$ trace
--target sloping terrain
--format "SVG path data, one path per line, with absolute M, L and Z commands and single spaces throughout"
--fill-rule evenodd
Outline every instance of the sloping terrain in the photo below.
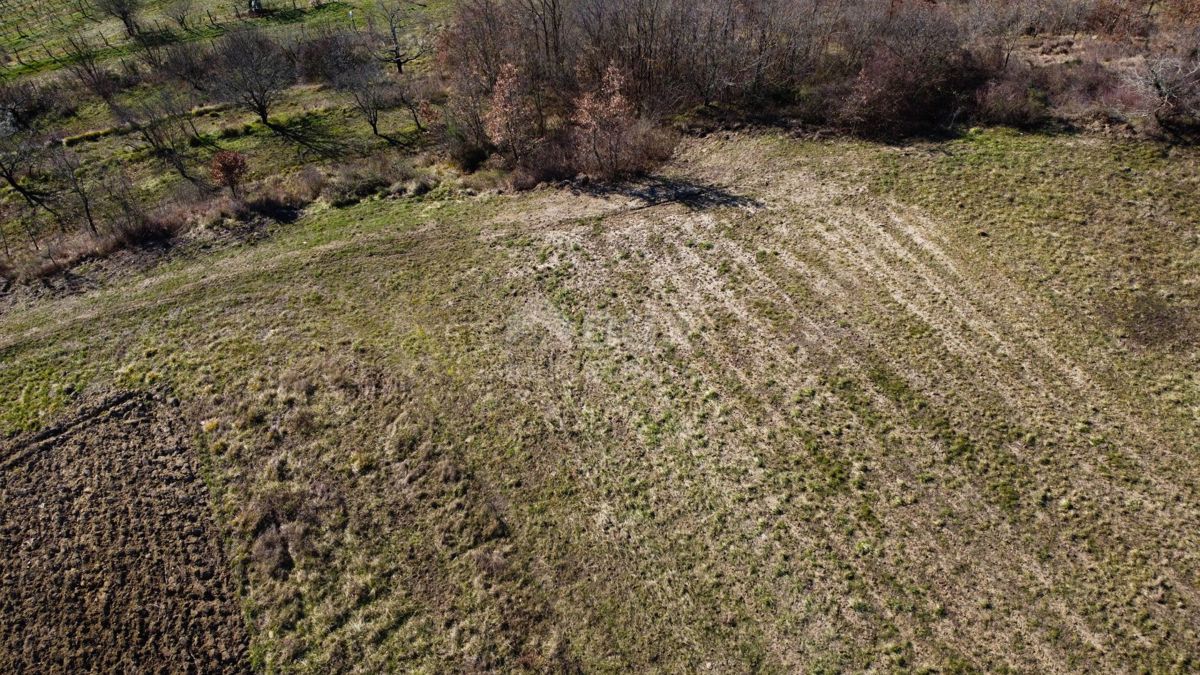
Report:
M 839 670 L 1189 671 L 1200 665 L 1200 381 L 1200 245 L 1196 153 L 1107 140 L 980 131 L 960 139 L 901 148 L 745 134 L 688 141 L 660 177 L 635 184 L 465 198 L 447 191 L 312 213 L 260 243 L 167 264 L 128 282 L 0 316 L 0 429 L 35 431 L 72 404 L 77 391 L 168 386 L 194 431 L 234 575 L 241 581 L 253 666 L 290 670 Z
M 120 394 L 86 407 L 77 417 L 6 448 L 0 468 L 0 579 L 5 590 L 0 597 L 0 670 L 7 672 L 157 671 L 238 672 L 245 671 L 247 639 L 232 577 L 208 508 L 208 494 L 187 444 L 188 435 L 175 421 L 177 411 L 144 395 Z

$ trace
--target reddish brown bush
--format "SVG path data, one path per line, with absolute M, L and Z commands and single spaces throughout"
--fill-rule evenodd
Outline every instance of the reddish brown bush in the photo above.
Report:
M 1001 76 L 989 81 L 977 92 L 975 115 L 978 120 L 986 123 L 1005 125 L 1022 128 L 1034 127 L 1046 121 L 1048 112 L 1044 93 L 1037 88 L 1034 76 L 1030 68 L 1015 66 L 1005 71 Z
M 632 132 L 636 120 L 633 107 L 623 93 L 624 78 L 616 67 L 609 65 L 598 91 L 586 92 L 577 99 L 572 120 L 575 126 L 575 148 L 580 166 L 594 175 L 612 177 L 629 171 L 634 159 L 631 152 Z
M 878 27 L 878 36 L 838 113 L 839 122 L 857 132 L 874 136 L 902 136 L 928 131 L 957 121 L 970 105 L 976 90 L 985 81 L 983 65 L 964 46 L 965 36 L 948 11 L 934 5 L 903 4 Z
M 248 164 L 244 155 L 235 151 L 225 150 L 217 152 L 213 157 L 210 166 L 210 174 L 213 181 L 219 185 L 227 187 L 235 198 L 240 197 L 241 186 L 248 170 Z
M 1120 77 L 1110 69 L 1093 60 L 1075 63 L 1051 64 L 1035 71 L 1037 87 L 1045 92 L 1049 105 L 1056 115 L 1068 119 L 1088 115 L 1106 106 L 1121 83 Z
M 509 62 L 501 67 L 491 95 L 489 111 L 484 115 L 485 130 L 492 143 L 501 148 L 513 164 L 518 164 L 530 151 L 538 134 L 536 113 L 522 90 L 524 84 L 517 67 Z

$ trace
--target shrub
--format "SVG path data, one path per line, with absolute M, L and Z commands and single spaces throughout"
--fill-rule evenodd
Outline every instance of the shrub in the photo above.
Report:
M 538 134 L 536 114 L 522 90 L 524 83 L 516 66 L 511 63 L 506 63 L 501 67 L 495 83 L 490 101 L 490 108 L 484 116 L 485 131 L 492 143 L 503 150 L 512 164 L 519 164 L 533 147 Z
M 0 82 L 0 110 L 9 114 L 17 127 L 23 129 L 31 129 L 47 117 L 66 117 L 75 114 L 74 97 L 58 82 L 48 82 L 38 83 L 26 81 Z
M 897 137 L 928 131 L 955 121 L 971 101 L 976 90 L 984 81 L 984 67 L 972 54 L 963 48 L 964 36 L 947 12 L 934 6 L 904 4 L 880 29 L 880 34 L 851 86 L 850 91 L 838 112 L 839 121 L 853 131 L 867 135 Z
M 1151 29 L 1150 16 L 1146 10 L 1135 3 L 1119 0 L 1092 0 L 1092 2 L 1082 10 L 1082 27 L 1089 32 L 1125 38 L 1132 37 L 1146 37 Z
M 623 93 L 624 78 L 616 67 L 609 65 L 598 91 L 585 93 L 577 99 L 572 120 L 574 127 L 574 148 L 580 166 L 593 175 L 609 178 L 628 172 L 633 168 L 634 159 L 632 131 L 636 120 L 633 107 Z
M 443 131 L 443 142 L 450 160 L 455 166 L 468 173 L 475 171 L 484 164 L 490 153 L 489 145 L 468 129 L 460 124 L 452 112 L 448 111 Z
M 581 155 L 573 145 L 573 139 L 571 131 L 567 129 L 555 129 L 540 139 L 523 162 L 514 168 L 509 182 L 512 188 L 519 190 L 530 189 L 540 184 L 574 178 L 581 170 L 577 161 Z
M 1024 128 L 1034 127 L 1045 122 L 1048 116 L 1045 94 L 1038 89 L 1031 68 L 1014 66 L 1004 72 L 1000 77 L 990 80 L 976 94 L 976 116 L 981 122 Z
M 235 198 L 240 196 L 240 191 L 242 183 L 248 170 L 248 164 L 244 155 L 235 151 L 224 150 L 216 153 L 213 157 L 210 164 L 210 174 L 213 181 L 219 185 L 227 187 Z
M 1117 74 L 1094 60 L 1049 65 L 1035 71 L 1035 80 L 1039 89 L 1045 92 L 1050 107 L 1056 115 L 1068 119 L 1090 116 L 1108 107 L 1115 99 L 1114 95 L 1122 83 Z
M 397 161 L 390 155 L 374 157 L 365 162 L 341 166 L 337 168 L 325 191 L 327 198 L 334 207 L 343 207 L 355 204 L 365 198 L 384 193 L 393 185 L 414 178 L 417 174 L 410 164 L 404 161 Z

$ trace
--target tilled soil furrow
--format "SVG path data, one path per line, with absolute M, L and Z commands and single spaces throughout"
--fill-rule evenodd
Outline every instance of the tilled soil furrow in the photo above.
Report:
M 179 410 L 145 394 L 124 391 L 85 408 L 67 421 L 13 444 L 0 471 L 0 612 L 0 672 L 240 672 L 247 669 L 247 640 L 233 579 L 208 507 L 208 493 L 179 418 Z

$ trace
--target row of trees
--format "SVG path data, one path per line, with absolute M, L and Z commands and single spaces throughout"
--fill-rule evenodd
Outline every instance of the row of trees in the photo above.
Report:
M 58 241 L 75 233 L 81 228 L 94 240 L 105 239 L 110 243 L 142 240 L 154 235 L 154 223 L 135 194 L 135 190 L 126 172 L 108 167 L 85 167 L 78 156 L 61 144 L 44 142 L 17 124 L 10 113 L 0 116 L 0 179 L 16 198 L 3 205 L 3 216 L 7 225 L 20 223 L 27 238 L 27 246 L 37 253 L 50 254 L 50 249 L 42 244 L 45 223 L 56 232 Z M 0 247 L 9 261 L 13 260 L 18 246 L 7 227 L 0 227 Z
M 1160 122 L 1197 118 L 1198 14 L 1190 14 L 1190 0 L 816 0 L 463 0 L 442 42 L 440 65 L 451 91 L 450 113 L 469 146 L 501 146 L 513 163 L 537 154 L 534 139 L 552 143 L 581 116 L 580 102 L 595 100 L 614 70 L 622 75 L 621 93 L 637 118 L 655 120 L 695 109 L 734 109 L 740 116 L 785 115 L 806 122 L 876 136 L 900 136 L 930 131 L 968 120 L 1038 124 L 1050 99 L 1079 91 L 1103 98 L 1113 89 Z M 1121 73 L 1102 67 L 1037 71 L 1017 49 L 1028 36 L 1100 30 L 1145 62 L 1139 69 Z
M 221 185 L 237 191 L 246 166 L 234 171 L 229 163 L 234 156 L 220 150 L 220 139 L 200 132 L 195 123 L 196 110 L 220 101 L 250 111 L 268 130 L 289 133 L 270 117 L 291 87 L 301 81 L 320 82 L 345 95 L 376 135 L 396 143 L 380 126 L 384 111 L 403 105 L 420 131 L 424 128 L 415 88 L 420 81 L 408 66 L 430 50 L 425 34 L 411 30 L 417 3 L 404 0 L 375 0 L 365 24 L 278 35 L 245 26 L 210 42 L 149 40 L 141 27 L 141 2 L 97 0 L 90 9 L 117 17 L 128 30 L 136 52 L 134 60 L 105 60 L 105 50 L 79 34 L 69 37 L 58 76 L 0 82 L 0 180 L 10 194 L 1 207 L 6 224 L 0 227 L 0 246 L 11 261 L 16 243 L 11 226 L 20 222 L 31 250 L 46 251 L 40 242 L 47 233 L 58 240 L 81 231 L 97 238 L 131 238 L 134 231 L 148 234 L 149 210 L 138 203 L 136 188 L 126 172 L 109 163 L 84 163 L 67 145 L 59 128 L 73 114 L 82 90 L 107 105 L 117 132 L 140 141 L 148 156 L 186 181 L 192 195 L 214 194 Z M 166 7 L 186 25 L 190 3 L 176 2 Z M 207 158 L 220 161 L 221 171 L 209 168 Z M 133 96 L 122 93 L 136 87 L 141 91 Z
M 221 148 L 193 124 L 196 106 L 220 101 L 242 107 L 269 130 L 287 133 L 271 115 L 297 81 L 317 82 L 343 94 L 374 134 L 396 144 L 382 124 L 388 109 L 405 109 L 419 133 L 434 125 L 449 155 L 469 169 L 486 160 L 513 168 L 520 183 L 585 174 L 613 177 L 647 169 L 669 154 L 672 140 L 663 123 L 682 112 L 796 121 L 881 137 L 922 133 L 966 121 L 1037 124 L 1051 108 L 1064 110 L 1077 101 L 1115 100 L 1166 127 L 1200 121 L 1200 30 L 1179 24 L 1188 0 L 508 0 L 460 0 L 449 26 L 437 33 L 421 21 L 423 5 L 414 0 L 375 0 L 355 24 L 287 34 L 242 27 L 214 41 L 150 39 L 142 3 L 135 0 L 94 0 L 91 10 L 118 18 L 129 34 L 136 58 L 116 62 L 82 36 L 68 38 L 61 79 L 0 84 L 0 178 L 29 221 L 51 222 L 63 233 L 73 226 L 100 233 L 97 212 L 131 212 L 126 200 L 98 210 L 93 205 L 133 191 L 124 179 L 84 166 L 59 141 L 53 127 L 72 109 L 71 87 L 89 92 L 107 105 L 120 132 L 140 140 L 150 156 L 199 191 L 211 191 L 214 174 L 200 165 Z M 1133 66 L 1120 73 L 1099 63 L 1032 65 L 1023 44 L 1031 36 L 1083 30 L 1106 30 Z M 176 0 L 165 11 L 185 31 L 194 13 L 191 2 Z M 412 64 L 429 53 L 436 57 L 417 74 Z M 122 91 L 140 85 L 150 92 L 128 97 Z

